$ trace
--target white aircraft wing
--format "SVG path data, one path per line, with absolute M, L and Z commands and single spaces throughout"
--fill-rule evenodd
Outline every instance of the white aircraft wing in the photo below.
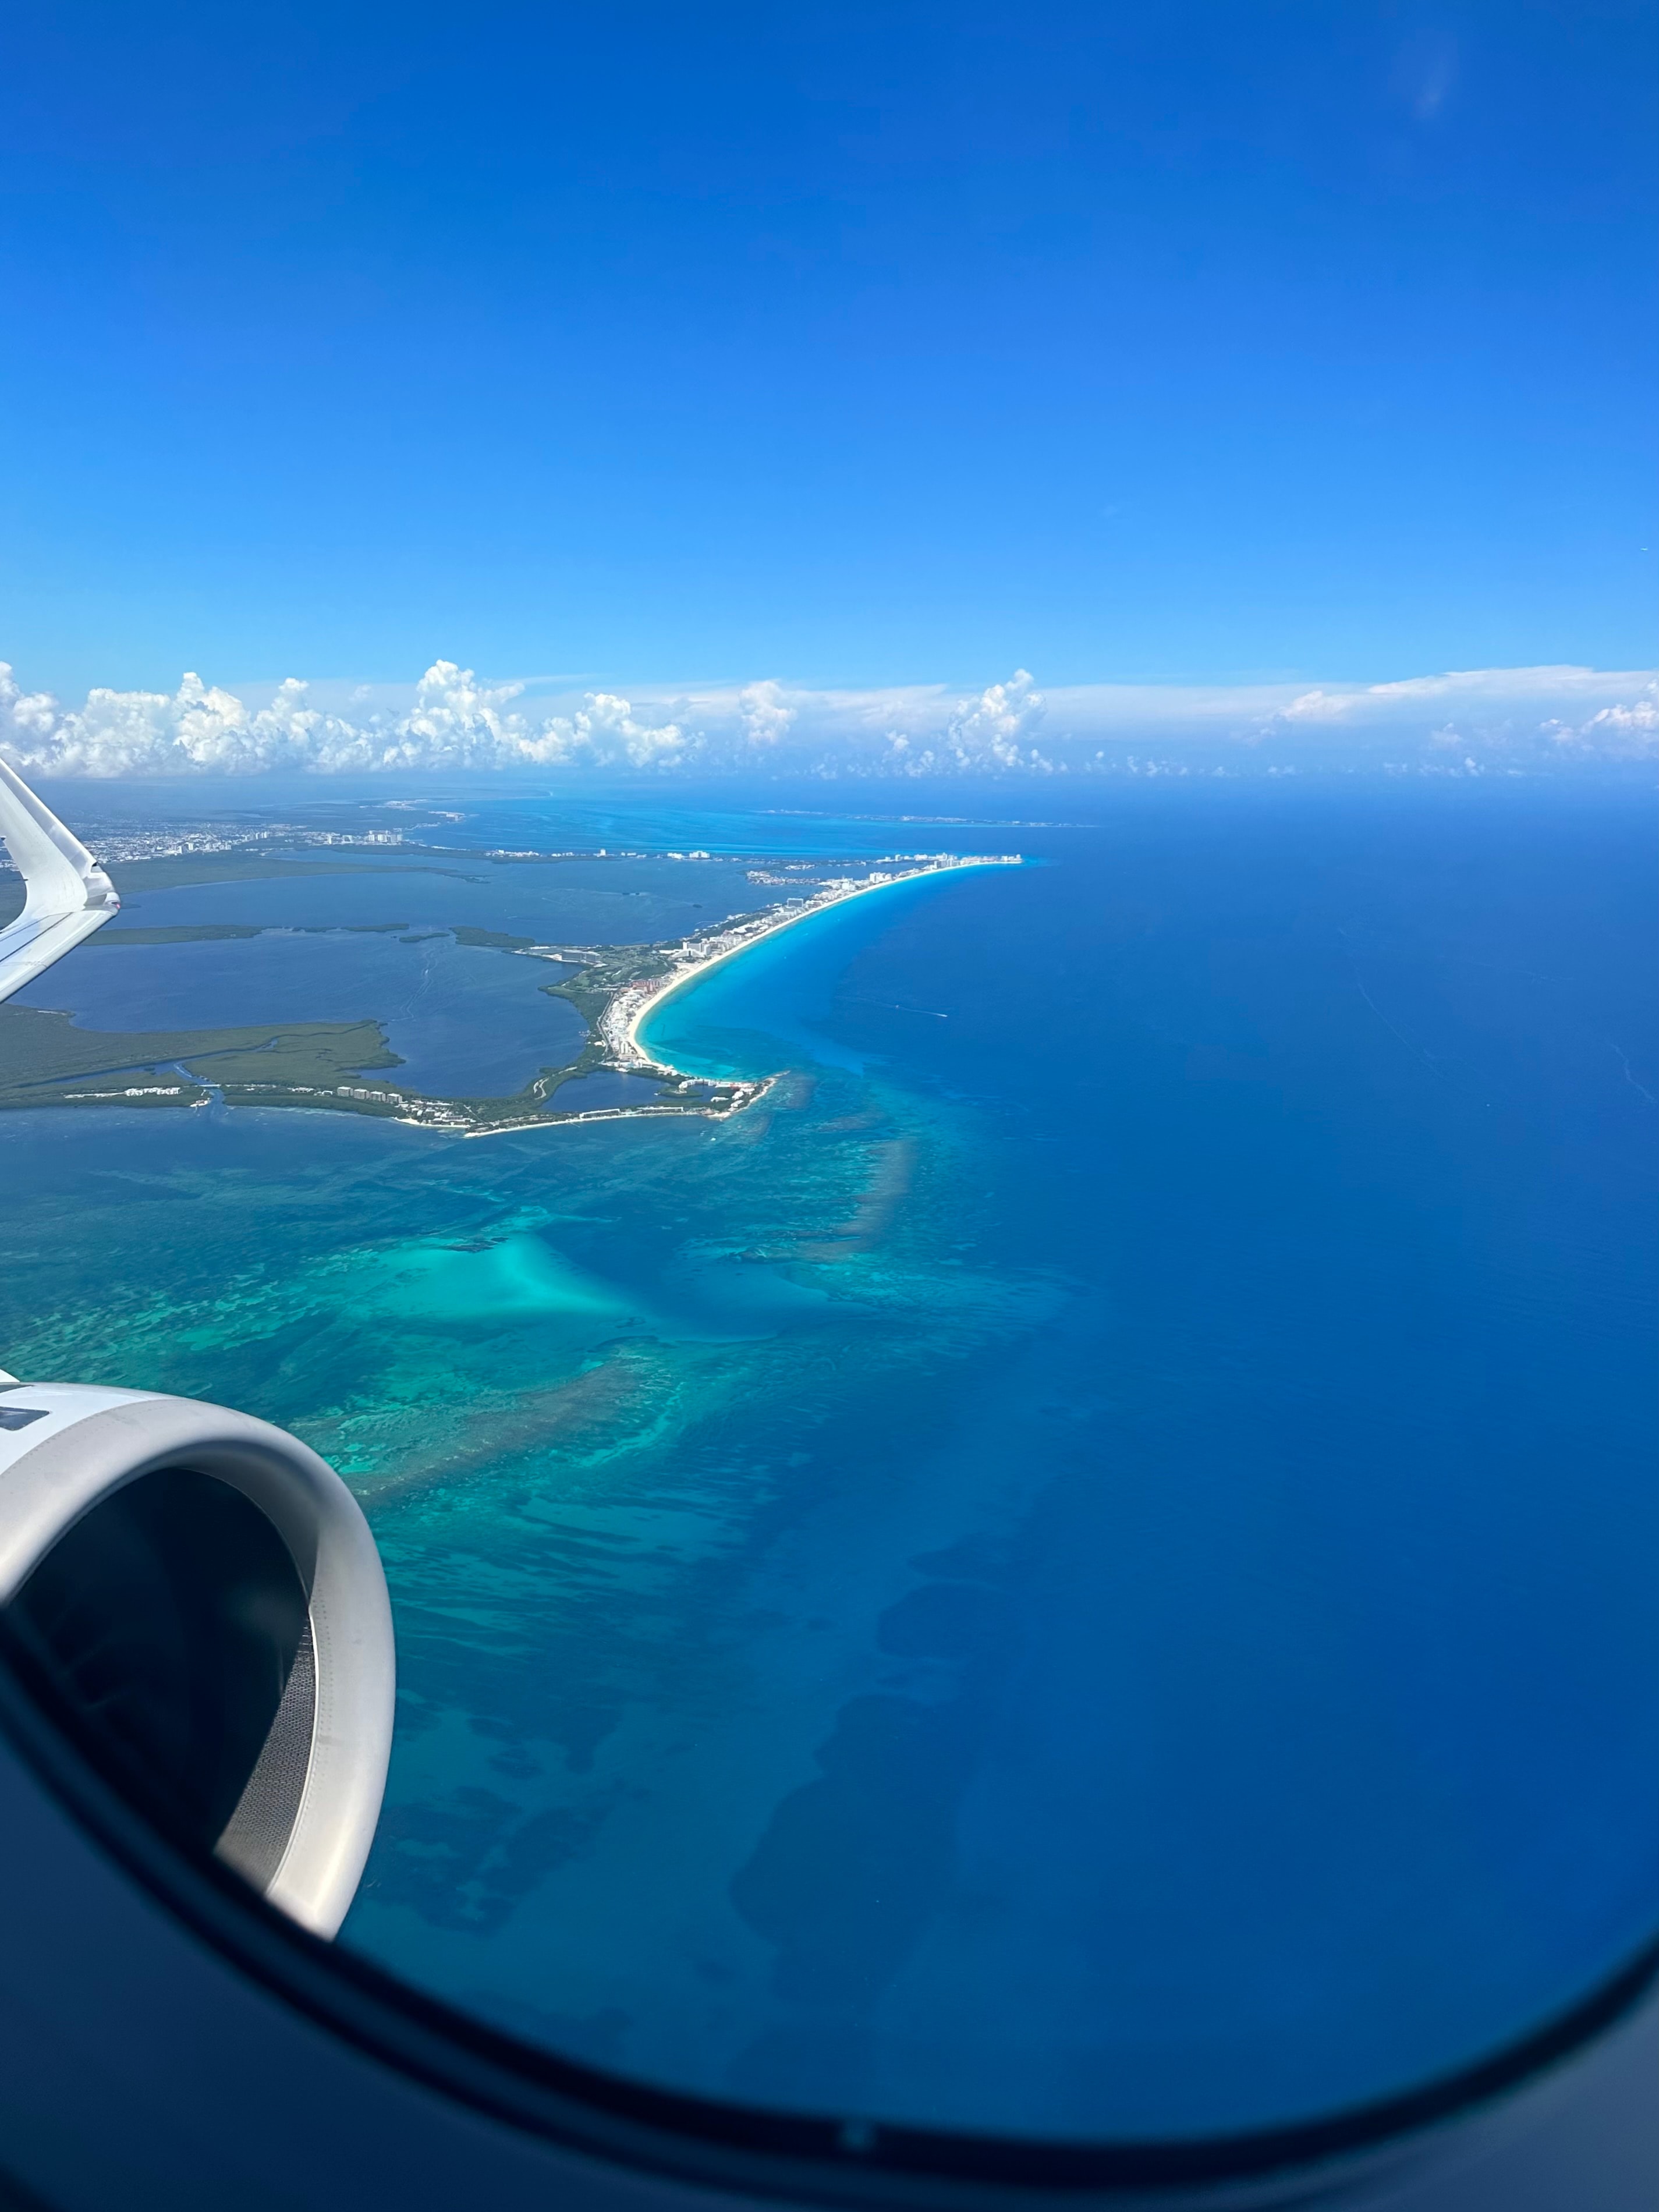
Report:
M 120 902 L 110 880 L 88 852 L 3 760 L 0 759 L 0 833 L 25 881 L 26 898 L 21 913 L 0 928 L 0 1000 L 5 1000 L 119 911 Z

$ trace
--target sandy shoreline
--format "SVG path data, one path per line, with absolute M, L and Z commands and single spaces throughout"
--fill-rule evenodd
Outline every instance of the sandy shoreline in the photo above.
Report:
M 683 961 L 665 975 L 623 986 L 607 1002 L 594 1027 L 607 1056 L 604 1064 L 617 1070 L 664 1076 L 681 1083 L 706 1084 L 711 1079 L 696 1077 L 649 1053 L 637 1031 L 649 1014 L 706 973 L 793 926 L 842 902 L 927 877 L 984 867 L 1022 865 L 1023 855 L 948 856 L 862 881 L 839 883 L 786 912 L 750 924 L 736 934 L 718 929 L 697 942 L 718 947 Z M 759 1079 L 721 1079 L 715 1088 L 726 1097 L 714 1107 L 653 1102 L 589 1109 L 573 1114 L 544 1113 L 451 1132 L 470 1139 L 524 1133 L 532 1129 L 580 1127 L 599 1121 L 673 1117 L 690 1110 L 725 1119 L 757 1103 L 780 1079 L 781 1071 Z M 394 1118 L 405 1126 L 432 1127 L 430 1121 L 401 1114 Z
M 686 1073 L 648 1052 L 637 1034 L 642 1021 L 694 981 L 796 924 L 848 901 L 928 877 L 985 867 L 1021 865 L 1021 855 L 957 856 L 836 889 L 745 933 L 739 941 L 677 968 L 666 977 L 623 990 L 607 1010 L 601 1027 L 617 1064 L 661 1070 L 685 1080 Z M 776 1079 L 765 1078 L 763 1088 Z

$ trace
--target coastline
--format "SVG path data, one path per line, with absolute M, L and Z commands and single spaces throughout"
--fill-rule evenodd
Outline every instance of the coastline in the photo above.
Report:
M 647 1017 L 699 978 L 797 924 L 839 904 L 922 878 L 986 867 L 1022 866 L 1021 854 L 941 857 L 938 862 L 836 887 L 780 917 L 738 933 L 739 939 L 674 968 L 666 977 L 623 988 L 606 1009 L 599 1027 L 617 1065 L 657 1070 L 684 1080 L 688 1073 L 651 1054 L 639 1036 L 640 1027 Z M 754 1084 L 757 1096 L 777 1079 L 776 1073 Z
M 542 987 L 574 1005 L 588 1028 L 588 1044 L 573 1065 L 542 1071 L 514 1097 L 428 1097 L 399 1084 L 393 1071 L 403 1067 L 378 1021 L 280 1023 L 192 1031 L 80 1031 L 68 1012 L 12 1006 L 0 1012 L 9 1051 L 0 1085 L 0 1109 L 196 1108 L 211 1105 L 342 1112 L 467 1139 L 595 1121 L 685 1115 L 725 1120 L 765 1097 L 780 1078 L 700 1078 L 653 1055 L 639 1035 L 647 1017 L 698 978 L 796 924 L 849 900 L 928 876 L 1023 864 L 1023 855 L 891 855 L 860 878 L 819 878 L 813 892 L 672 943 L 593 948 L 553 945 L 459 925 L 454 933 L 465 942 L 565 963 L 573 978 Z M 659 1088 L 647 1100 L 560 1109 L 558 1093 L 574 1079 L 605 1071 L 655 1079 Z M 169 943 L 264 934 L 255 925 L 210 924 L 144 933 L 146 941 Z M 750 879 L 779 884 L 776 874 Z

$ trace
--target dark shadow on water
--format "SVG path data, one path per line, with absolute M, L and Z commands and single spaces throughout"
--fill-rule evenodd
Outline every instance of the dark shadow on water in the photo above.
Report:
M 912 1591 L 880 1617 L 878 1642 L 884 1654 L 914 1664 L 936 1697 L 882 1694 L 849 1700 L 817 1756 L 823 1775 L 781 1801 L 757 1850 L 732 1882 L 732 1899 L 748 1925 L 777 1948 L 774 1993 L 800 2015 L 760 2035 L 733 2064 L 733 2086 L 779 2099 L 857 2098 L 869 2076 L 869 2035 L 862 2019 L 907 1958 L 952 1887 L 956 1818 L 993 1713 L 996 1689 L 1019 1642 L 1004 1596 L 981 1585 L 941 1581 Z

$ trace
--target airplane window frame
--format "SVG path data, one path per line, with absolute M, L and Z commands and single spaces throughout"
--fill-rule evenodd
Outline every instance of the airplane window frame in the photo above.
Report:
M 14 1631 L 0 1621 L 0 1733 L 75 1823 L 156 1903 L 234 1969 L 363 2054 L 447 2098 L 562 2149 L 684 2184 L 749 2196 L 853 2206 L 986 2206 L 1040 2196 L 1155 2192 L 1175 2203 L 1182 2191 L 1281 2182 L 1297 2190 L 1407 2148 L 1436 2124 L 1474 2118 L 1507 2092 L 1522 2088 L 1632 2014 L 1659 1980 L 1659 1936 L 1570 2010 L 1474 2064 L 1402 2094 L 1290 2127 L 1187 2140 L 1060 2141 L 928 2130 L 854 2115 L 816 2116 L 705 2099 L 594 2068 L 497 2029 L 291 1921 L 218 1860 L 172 1836 L 92 1765 Z

